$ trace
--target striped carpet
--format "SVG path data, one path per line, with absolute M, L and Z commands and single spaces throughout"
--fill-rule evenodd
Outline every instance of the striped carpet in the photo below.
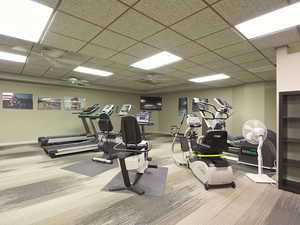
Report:
M 62 169 L 82 160 L 87 160 L 100 154 L 93 152 L 73 155 L 52 159 L 46 156 L 38 146 L 32 145 L 4 148 L 0 148 L 0 225 L 112 225 L 122 224 L 131 225 L 135 224 L 146 225 L 172 224 L 183 225 L 229 225 L 233 224 L 248 225 L 260 224 L 265 225 L 295 225 L 300 224 L 300 196 L 298 195 L 278 190 L 274 185 L 258 185 L 245 178 L 244 173 L 250 169 L 239 165 L 234 167 L 237 187 L 236 189 L 228 188 L 205 191 L 203 187 L 187 169 L 177 167 L 173 164 L 170 154 L 170 138 L 164 137 L 153 138 L 153 149 L 150 154 L 158 164 L 168 168 L 168 175 L 165 193 L 162 197 L 148 196 L 139 196 L 129 193 L 114 193 L 102 191 L 103 187 L 119 172 L 119 168 L 113 168 L 93 177 Z

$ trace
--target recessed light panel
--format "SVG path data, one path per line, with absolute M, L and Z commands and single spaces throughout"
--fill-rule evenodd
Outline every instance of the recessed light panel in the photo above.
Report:
M 75 68 L 74 71 L 77 72 L 89 74 L 100 76 L 104 76 L 105 77 L 113 75 L 113 73 L 111 72 L 106 71 L 92 68 L 79 66 Z
M 221 80 L 230 78 L 230 76 L 223 74 L 215 74 L 217 75 L 212 75 L 206 76 L 190 79 L 189 80 L 189 81 L 197 83 L 201 83 L 213 81 L 217 80 Z
M 26 62 L 27 56 L 20 55 L 6 52 L 0 51 L 0 60 L 11 61 L 15 62 L 24 63 Z
M 171 64 L 183 59 L 180 57 L 165 51 L 159 53 L 144 59 L 130 65 L 130 66 L 135 67 L 140 69 L 149 70 L 157 68 L 170 64 Z
M 1 0 L 0 5 L 0 34 L 4 35 L 33 42 L 38 42 L 48 22 L 53 10 L 52 8 L 30 0 Z
M 300 24 L 300 3 L 297 3 L 274 11 L 239 24 L 235 26 L 239 31 L 249 39 L 265 35 L 286 29 Z

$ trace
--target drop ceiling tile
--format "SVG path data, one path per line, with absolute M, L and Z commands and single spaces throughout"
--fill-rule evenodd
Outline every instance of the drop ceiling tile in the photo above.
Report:
M 75 77 L 82 80 L 85 80 L 91 83 L 88 84 L 94 84 L 94 83 L 98 78 L 98 76 L 94 76 L 86 74 L 77 74 L 73 73 L 75 74 L 71 73 L 69 77 Z
M 215 72 L 220 73 L 226 73 L 224 74 L 232 73 L 240 71 L 243 71 L 244 69 L 236 65 L 231 65 L 233 66 L 227 66 L 216 69 L 214 69 Z
M 156 47 L 163 49 L 168 49 L 173 48 L 177 46 L 181 45 L 189 41 L 189 40 L 185 38 L 173 31 L 169 29 L 166 29 L 144 40 L 144 42 L 145 42 Z
M 59 10 L 63 11 L 81 18 L 104 27 L 109 24 L 129 8 L 116 0 L 86 0 L 82 1 L 74 0 L 63 0 L 59 8 Z
M 56 79 L 60 79 L 64 77 L 69 71 L 70 70 L 62 69 L 54 68 L 50 68 L 47 72 L 43 74 L 43 77 L 51 78 Z
M 200 55 L 196 56 L 195 56 L 189 59 L 190 60 L 196 63 L 204 65 L 207 63 L 217 61 L 222 59 L 221 57 L 212 52 L 207 52 Z
M 132 39 L 127 37 L 108 30 L 106 30 L 96 37 L 92 42 L 92 43 L 97 44 L 101 46 L 113 49 L 117 51 L 120 51 L 126 48 L 127 48 L 135 43 L 136 43 L 136 41 Z
M 55 8 L 59 1 L 60 0 L 32 0 L 34 1 L 50 7 L 53 8 Z
M 244 82 L 234 79 L 225 79 L 227 80 L 222 80 L 209 82 L 205 83 L 207 85 L 211 87 L 228 87 L 238 85 L 240 85 Z
M 214 51 L 218 54 L 224 57 L 228 58 L 244 54 L 251 52 L 256 51 L 256 49 L 250 45 L 247 41 L 244 41 L 242 42 L 234 45 L 228 46 Z
M 185 58 L 189 58 L 193 56 L 199 55 L 203 53 L 208 51 L 208 50 L 202 47 L 194 42 L 191 41 L 179 46 L 172 48 L 168 51 L 170 52 L 181 57 Z
M 259 60 L 264 59 L 264 56 L 260 53 L 258 51 L 254 51 L 256 52 L 253 52 L 237 56 L 230 58 L 231 61 L 237 64 L 245 63 L 248 62 L 255 61 Z
M 169 25 L 173 24 L 177 21 L 207 6 L 202 1 L 198 0 L 162 0 L 164 1 L 158 0 L 143 0 L 134 6 L 134 8 L 155 19 L 166 25 Z
M 171 66 L 173 65 L 171 65 L 167 66 L 161 67 L 150 71 L 156 73 L 169 74 L 175 71 L 177 71 Z
M 33 44 L 31 42 L 15 38 L 2 35 L 0 35 L 0 45 L 1 45 L 13 48 L 14 47 L 22 47 L 22 48 L 30 50 Z
M 181 69 L 184 71 L 195 75 L 199 75 L 210 74 L 212 73 L 212 71 L 206 68 L 200 66 L 196 66 L 196 67 L 187 68 L 185 69 Z
M 234 66 L 234 64 L 233 64 L 227 60 L 222 59 L 217 61 L 207 63 L 204 65 L 208 68 L 211 68 L 209 69 L 215 70 L 226 67 Z
M 224 0 L 212 6 L 219 12 L 219 13 L 233 25 L 235 25 L 253 18 L 264 14 L 275 10 L 276 9 L 283 7 L 287 5 L 287 1 L 285 0 L 262 0 L 264 1 L 256 0 Z
M 121 17 L 108 28 L 110 29 L 120 33 L 138 40 L 141 40 L 148 36 L 149 36 L 162 29 L 165 28 L 161 25 L 148 18 L 141 14 L 133 10 L 129 10 Z
M 113 61 L 112 60 L 113 64 L 106 66 L 112 68 L 119 71 L 127 71 L 129 73 L 136 73 L 134 72 L 129 70 L 129 66 L 128 65 L 124 65 L 119 63 L 117 63 Z
M 118 53 L 120 54 L 115 55 L 109 59 L 111 60 L 118 63 L 122 64 L 127 65 L 133 64 L 134 62 L 138 61 L 138 58 L 122 53 Z
M 255 74 L 265 80 L 276 80 L 276 70 L 272 70 L 274 71 L 270 71 L 259 73 L 257 73 Z
M 84 42 L 70 38 L 60 35 L 50 32 L 49 31 L 42 42 L 42 44 L 48 45 L 49 46 L 66 50 L 75 52 L 81 48 L 84 44 Z
M 23 63 L 20 63 L 8 61 L 0 60 L 0 71 L 3 72 L 13 73 L 17 73 L 17 74 L 21 72 L 24 65 Z
M 124 53 L 131 54 L 129 55 L 135 56 L 141 58 L 145 58 L 153 55 L 159 52 L 161 52 L 162 51 L 156 48 L 151 47 L 148 45 L 142 43 L 138 43 L 134 45 L 125 50 Z
M 209 4 L 213 4 L 221 0 L 206 0 Z
M 240 64 L 241 66 L 242 67 L 250 71 L 258 70 L 262 70 L 275 68 L 272 64 L 268 63 L 270 62 L 265 59 L 260 60 L 251 62 L 248 62 Z
M 89 61 L 89 62 L 94 63 L 101 66 L 105 66 L 112 65 L 114 62 L 110 60 L 106 59 L 103 59 L 95 57 L 90 60 Z
M 251 41 L 257 48 L 261 49 L 274 47 L 278 47 L 289 44 L 295 42 L 300 41 L 300 38 L 299 33 L 297 30 L 297 28 L 291 28 L 291 29 L 273 34 L 272 35 L 268 35 L 263 37 L 251 40 Z
M 54 20 L 50 27 L 50 31 L 53 32 L 76 39 L 82 40 L 84 41 L 88 41 L 91 39 L 98 33 L 103 29 L 98 26 L 96 26 L 92 24 L 79 19 L 61 12 L 57 12 L 55 15 Z
M 29 57 L 27 59 L 27 64 L 37 65 L 38 66 L 49 67 L 49 62 L 43 57 L 37 54 L 31 53 Z
M 243 70 L 244 71 L 236 71 L 225 73 L 228 75 L 234 78 L 240 79 L 242 80 L 248 78 L 254 77 L 256 76 L 251 73 L 247 71 Z
M 184 71 L 178 70 L 176 70 L 170 73 L 167 74 L 170 76 L 176 77 L 175 78 L 175 79 L 184 80 L 186 80 L 194 76 L 195 76 L 195 75 L 188 73 Z
M 256 82 L 263 81 L 263 79 L 255 76 L 251 76 L 247 77 L 239 77 L 240 80 L 244 82 L 250 83 L 251 82 Z
M 111 49 L 106 48 L 92 44 L 88 44 L 88 45 L 84 47 L 84 48 L 79 51 L 80 53 L 89 56 L 99 58 L 108 58 L 117 53 L 117 52 Z
M 237 32 L 232 29 L 228 29 L 215 33 L 203 38 L 197 40 L 197 42 L 198 42 L 203 45 L 210 49 L 216 49 L 224 47 L 230 45 L 238 43 L 244 40 L 244 39 L 240 37 L 240 35 L 236 33 Z
M 209 34 L 216 32 L 225 28 L 229 26 L 218 16 L 210 9 L 206 9 L 172 26 L 171 28 L 179 32 L 192 39 L 198 39 Z
M 139 0 L 120 0 L 120 1 L 125 3 L 131 6 L 137 2 Z
M 276 52 L 274 48 L 268 48 L 270 49 L 265 49 L 261 50 L 263 54 L 275 64 L 276 64 Z
M 171 64 L 172 67 L 178 69 L 183 69 L 197 66 L 198 65 L 194 63 L 186 60 L 182 60 L 180 61 L 179 61 L 175 63 Z
M 30 63 L 26 63 L 24 70 L 23 69 L 23 74 L 34 76 L 40 76 L 44 74 L 48 69 L 50 67 L 46 66 L 43 66 Z

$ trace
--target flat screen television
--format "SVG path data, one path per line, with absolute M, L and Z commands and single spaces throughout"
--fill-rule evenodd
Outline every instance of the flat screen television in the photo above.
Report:
M 146 96 L 141 96 L 140 99 L 140 109 L 143 110 L 161 110 L 162 108 L 162 97 Z

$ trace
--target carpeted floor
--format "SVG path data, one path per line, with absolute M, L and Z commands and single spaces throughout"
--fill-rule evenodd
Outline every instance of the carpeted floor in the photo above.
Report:
M 119 168 L 115 167 L 110 169 L 100 170 L 95 174 L 95 166 L 87 167 L 85 166 L 89 159 L 100 154 L 92 152 L 61 157 L 53 159 L 49 158 L 38 146 L 32 145 L 4 148 L 0 148 L 0 225 L 104 225 L 123 224 L 130 225 L 137 224 L 144 225 L 148 224 L 208 225 L 229 225 L 233 224 L 250 225 L 258 224 L 269 225 L 283 225 L 287 224 L 294 225 L 300 224 L 300 196 L 279 190 L 274 185 L 257 185 L 245 178 L 244 173 L 250 169 L 242 166 L 234 166 L 237 188 L 212 189 L 206 192 L 201 183 L 193 176 L 189 170 L 175 166 L 170 156 L 170 137 L 157 137 L 152 139 L 153 149 L 150 154 L 159 166 L 168 168 L 168 173 L 165 193 L 161 196 L 139 196 L 127 192 L 108 192 L 102 189 L 120 172 Z M 77 171 L 78 166 L 86 168 L 86 172 Z

